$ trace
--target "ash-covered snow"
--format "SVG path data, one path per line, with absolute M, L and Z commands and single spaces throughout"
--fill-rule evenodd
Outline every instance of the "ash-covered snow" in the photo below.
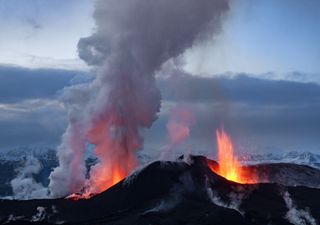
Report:
M 53 161 L 57 160 L 56 157 L 56 150 L 52 148 L 48 147 L 39 146 L 37 147 L 20 147 L 8 150 L 9 151 L 0 151 L 0 162 L 3 161 L 11 161 L 16 162 L 23 161 L 30 156 L 32 156 L 42 161 Z
M 301 165 L 306 165 L 320 169 L 320 154 L 318 154 L 310 152 L 301 152 L 291 151 L 293 152 L 283 153 L 276 154 L 276 153 L 255 154 L 251 154 L 241 155 L 238 159 L 244 164 L 251 164 L 272 163 L 289 163 Z
M 320 169 L 320 155 L 312 152 L 303 152 L 292 151 L 285 153 L 263 153 L 259 154 L 255 153 L 249 153 L 243 154 L 238 156 L 239 161 L 244 165 L 250 165 L 270 163 L 289 163 L 301 165 L 305 165 Z M 152 154 L 147 154 L 142 151 L 138 153 L 138 158 L 141 164 L 145 165 L 151 162 L 159 159 L 157 154 L 150 155 Z M 205 155 L 209 158 L 213 158 L 211 156 L 211 152 L 201 152 L 200 156 L 201 155 Z M 176 159 L 185 153 L 182 152 L 176 153 Z
M 290 163 L 302 165 L 306 165 L 314 167 L 320 169 L 320 154 L 313 153 L 308 151 L 304 152 L 291 151 L 286 153 L 263 153 L 259 154 L 255 153 L 251 153 L 243 154 L 238 157 L 242 164 L 275 163 Z M 43 162 L 46 161 L 57 161 L 56 152 L 55 148 L 40 146 L 36 147 L 21 147 L 9 150 L 10 151 L 0 151 L 0 162 L 19 162 L 23 161 L 30 156 L 32 156 Z M 143 151 L 139 151 L 137 156 L 139 161 L 141 165 L 145 165 L 150 163 L 159 159 L 159 154 L 154 153 L 154 154 L 147 153 Z M 90 161 L 94 161 L 97 159 L 91 151 L 86 157 Z M 185 153 L 180 152 L 176 154 L 177 158 Z M 210 154 L 201 154 L 206 155 L 210 156 Z

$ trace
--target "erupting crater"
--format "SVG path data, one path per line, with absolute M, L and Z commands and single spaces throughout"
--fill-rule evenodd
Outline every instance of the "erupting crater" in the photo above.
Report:
M 232 141 L 229 135 L 222 128 L 220 132 L 217 128 L 216 132 L 217 144 L 218 154 L 218 158 L 219 166 L 213 166 L 212 164 L 208 163 L 209 168 L 214 172 L 224 177 L 228 180 L 244 184 L 250 184 L 259 183 L 258 178 L 255 171 L 252 169 L 242 166 L 238 160 L 234 152 L 234 149 Z
M 210 169 L 215 173 L 220 175 L 228 180 L 243 184 L 254 184 L 259 182 L 258 178 L 257 173 L 253 167 L 248 167 L 241 165 L 236 156 L 234 152 L 234 149 L 232 141 L 229 135 L 223 129 L 219 130 L 217 128 L 216 132 L 218 155 L 218 165 L 210 160 L 207 160 L 207 164 Z M 126 177 L 129 173 L 129 170 L 123 170 L 123 164 L 119 163 L 121 161 L 119 157 L 119 161 L 113 161 L 112 166 L 104 168 L 103 166 L 99 168 L 103 170 L 98 174 L 101 176 L 96 176 L 91 183 L 86 184 L 89 186 L 83 188 L 83 191 L 80 193 L 74 193 L 65 198 L 73 200 L 87 199 L 108 189 L 116 184 Z M 130 161 L 130 157 L 126 160 L 129 162 L 133 162 L 134 160 Z

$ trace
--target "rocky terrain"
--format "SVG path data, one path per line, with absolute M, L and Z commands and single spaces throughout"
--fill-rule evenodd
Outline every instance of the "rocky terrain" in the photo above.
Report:
M 320 196 L 320 189 L 301 186 L 294 187 L 275 183 L 253 184 L 240 184 L 229 181 L 211 171 L 208 166 L 208 160 L 201 156 L 182 157 L 174 162 L 157 161 L 150 164 L 104 192 L 86 200 L 56 199 L 30 200 L 26 201 L 10 200 L 0 200 L 0 220 L 2 224 L 109 224 L 118 225 L 122 224 L 143 225 L 190 224 L 188 225 L 217 224 L 225 225 L 234 224 L 255 224 L 259 225 L 278 224 L 318 224 L 320 220 L 320 202 L 318 196 Z M 279 166 L 279 170 L 286 170 L 286 167 Z

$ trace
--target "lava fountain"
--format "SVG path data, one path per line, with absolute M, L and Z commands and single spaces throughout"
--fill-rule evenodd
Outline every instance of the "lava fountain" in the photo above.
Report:
M 208 165 L 212 171 L 224 177 L 229 180 L 239 183 L 257 183 L 258 181 L 255 171 L 251 170 L 241 165 L 236 156 L 234 152 L 234 149 L 232 141 L 230 137 L 223 129 L 220 132 L 217 128 L 216 133 L 217 143 L 219 167 L 214 167 L 209 163 Z

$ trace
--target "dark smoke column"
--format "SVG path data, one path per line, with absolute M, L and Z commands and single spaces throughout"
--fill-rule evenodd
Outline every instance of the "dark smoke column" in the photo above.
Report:
M 94 17 L 96 22 L 96 31 L 89 37 L 81 39 L 78 44 L 79 56 L 90 65 L 96 68 L 96 79 L 87 87 L 78 87 L 68 90 L 67 106 L 69 110 L 70 122 L 58 152 L 60 165 L 50 175 L 50 189 L 52 196 L 63 196 L 78 191 L 86 187 L 87 191 L 95 193 L 100 192 L 121 179 L 133 170 L 137 164 L 135 153 L 142 148 L 143 142 L 139 130 L 150 127 L 156 118 L 156 114 L 160 109 L 160 94 L 155 84 L 155 74 L 166 61 L 180 55 L 198 41 L 205 39 L 220 30 L 223 14 L 229 9 L 228 0 L 96 0 Z M 95 145 L 95 152 L 101 162 L 90 170 L 90 178 L 86 181 L 83 158 L 87 142 Z M 79 98 L 85 98 L 81 102 Z

